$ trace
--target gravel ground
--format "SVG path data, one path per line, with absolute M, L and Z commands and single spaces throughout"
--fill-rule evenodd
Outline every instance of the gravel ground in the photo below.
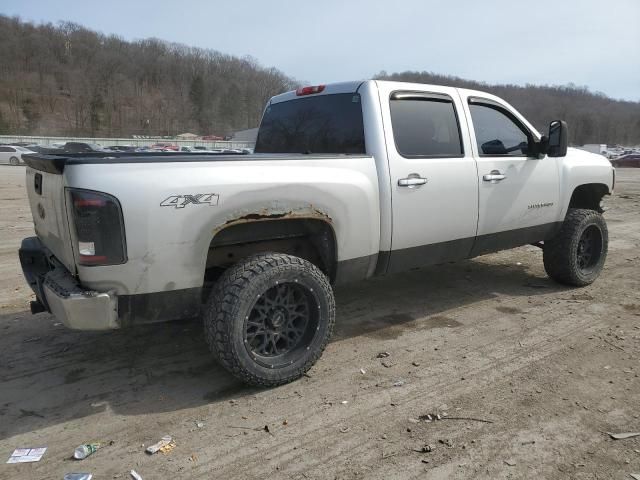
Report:
M 20 240 L 33 232 L 24 186 L 24 167 L 0 167 L 0 479 L 61 479 L 66 472 L 92 472 L 96 480 L 128 477 L 133 468 L 146 480 L 194 478 L 346 479 L 467 478 L 622 479 L 640 471 L 640 437 L 613 441 L 606 432 L 640 432 L 640 170 L 619 169 L 615 196 L 607 200 L 611 246 L 603 276 L 594 285 L 578 290 L 557 285 L 545 276 L 540 249 L 528 247 L 369 281 L 337 290 L 337 332 L 321 359 L 303 380 L 267 391 L 244 387 L 227 374 L 210 358 L 198 322 L 176 322 L 109 333 L 85 333 L 66 330 L 49 314 L 30 315 L 27 307 L 31 294 L 22 277 L 16 255 Z M 15 447 L 49 447 L 40 463 L 14 465 L 4 464 Z M 169 433 L 177 444 L 169 454 L 145 455 L 144 448 Z M 95 441 L 107 444 L 81 463 L 70 458 L 76 445 Z M 431 422 L 419 421 L 420 416 L 432 413 L 447 414 L 447 419 Z

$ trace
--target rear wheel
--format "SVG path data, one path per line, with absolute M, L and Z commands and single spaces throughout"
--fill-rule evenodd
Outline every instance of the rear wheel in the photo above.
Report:
M 254 255 L 228 269 L 218 281 L 212 291 L 204 313 L 204 327 L 208 345 L 223 367 L 248 384 L 267 387 L 283 384 L 299 378 L 317 361 L 331 336 L 335 320 L 335 304 L 332 289 L 325 275 L 315 266 L 306 260 L 286 254 L 270 253 Z
M 9 164 L 10 162 L 10 165 L 16 166 L 20 165 L 20 160 L 16 157 L 10 157 Z
M 608 247 L 608 232 L 605 220 L 599 212 L 583 209 L 570 209 L 567 215 L 559 233 L 553 238 L 544 242 L 543 255 L 545 270 L 549 276 L 560 283 L 577 286 L 584 286 L 593 283 L 601 272 L 606 259 Z

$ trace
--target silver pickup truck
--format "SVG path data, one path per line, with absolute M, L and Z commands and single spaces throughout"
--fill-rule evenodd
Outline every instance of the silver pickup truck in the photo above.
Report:
M 48 311 L 70 328 L 96 330 L 202 316 L 207 343 L 224 368 L 249 384 L 272 386 L 297 379 L 317 361 L 332 334 L 335 318 L 334 285 L 530 244 L 542 247 L 546 273 L 561 283 L 578 286 L 592 283 L 603 269 L 609 238 L 601 207 L 602 198 L 613 192 L 615 171 L 604 157 L 567 147 L 567 125 L 562 121 L 551 122 L 548 135 L 541 135 L 521 114 L 501 99 L 482 92 L 441 86 L 378 81 L 365 81 L 306 87 L 271 98 L 264 113 L 253 155 L 109 153 L 26 156 L 28 195 L 37 237 L 24 239 L 19 253 L 25 277 L 37 296 L 31 312 Z

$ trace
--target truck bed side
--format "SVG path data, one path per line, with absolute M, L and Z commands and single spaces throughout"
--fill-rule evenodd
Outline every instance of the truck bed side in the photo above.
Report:
M 208 252 L 213 239 L 228 227 L 248 222 L 264 222 L 288 219 L 315 219 L 328 223 L 334 233 L 337 262 L 336 275 L 337 280 L 347 280 L 344 276 L 364 278 L 373 272 L 379 247 L 380 216 L 376 168 L 372 158 L 365 156 L 283 156 L 276 160 L 254 155 L 207 162 L 163 161 L 151 164 L 144 162 L 93 162 L 69 164 L 64 168 L 65 185 L 109 193 L 117 198 L 122 206 L 126 234 L 128 262 L 124 265 L 92 267 L 78 266 L 79 280 L 88 288 L 103 291 L 114 291 L 119 295 L 135 295 L 202 287 Z M 186 196 L 213 195 L 213 201 L 201 204 L 189 202 L 182 206 Z

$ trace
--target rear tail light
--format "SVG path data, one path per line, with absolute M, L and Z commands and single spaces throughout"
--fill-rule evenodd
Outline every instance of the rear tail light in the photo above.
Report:
M 311 86 L 301 87 L 296 90 L 296 94 L 297 96 L 301 96 L 315 94 L 320 93 L 325 89 L 325 85 L 318 85 L 316 86 Z
M 74 189 L 68 189 L 78 255 L 78 264 L 92 266 L 121 264 L 126 261 L 124 226 L 120 204 L 116 198 L 107 194 L 98 192 Z

